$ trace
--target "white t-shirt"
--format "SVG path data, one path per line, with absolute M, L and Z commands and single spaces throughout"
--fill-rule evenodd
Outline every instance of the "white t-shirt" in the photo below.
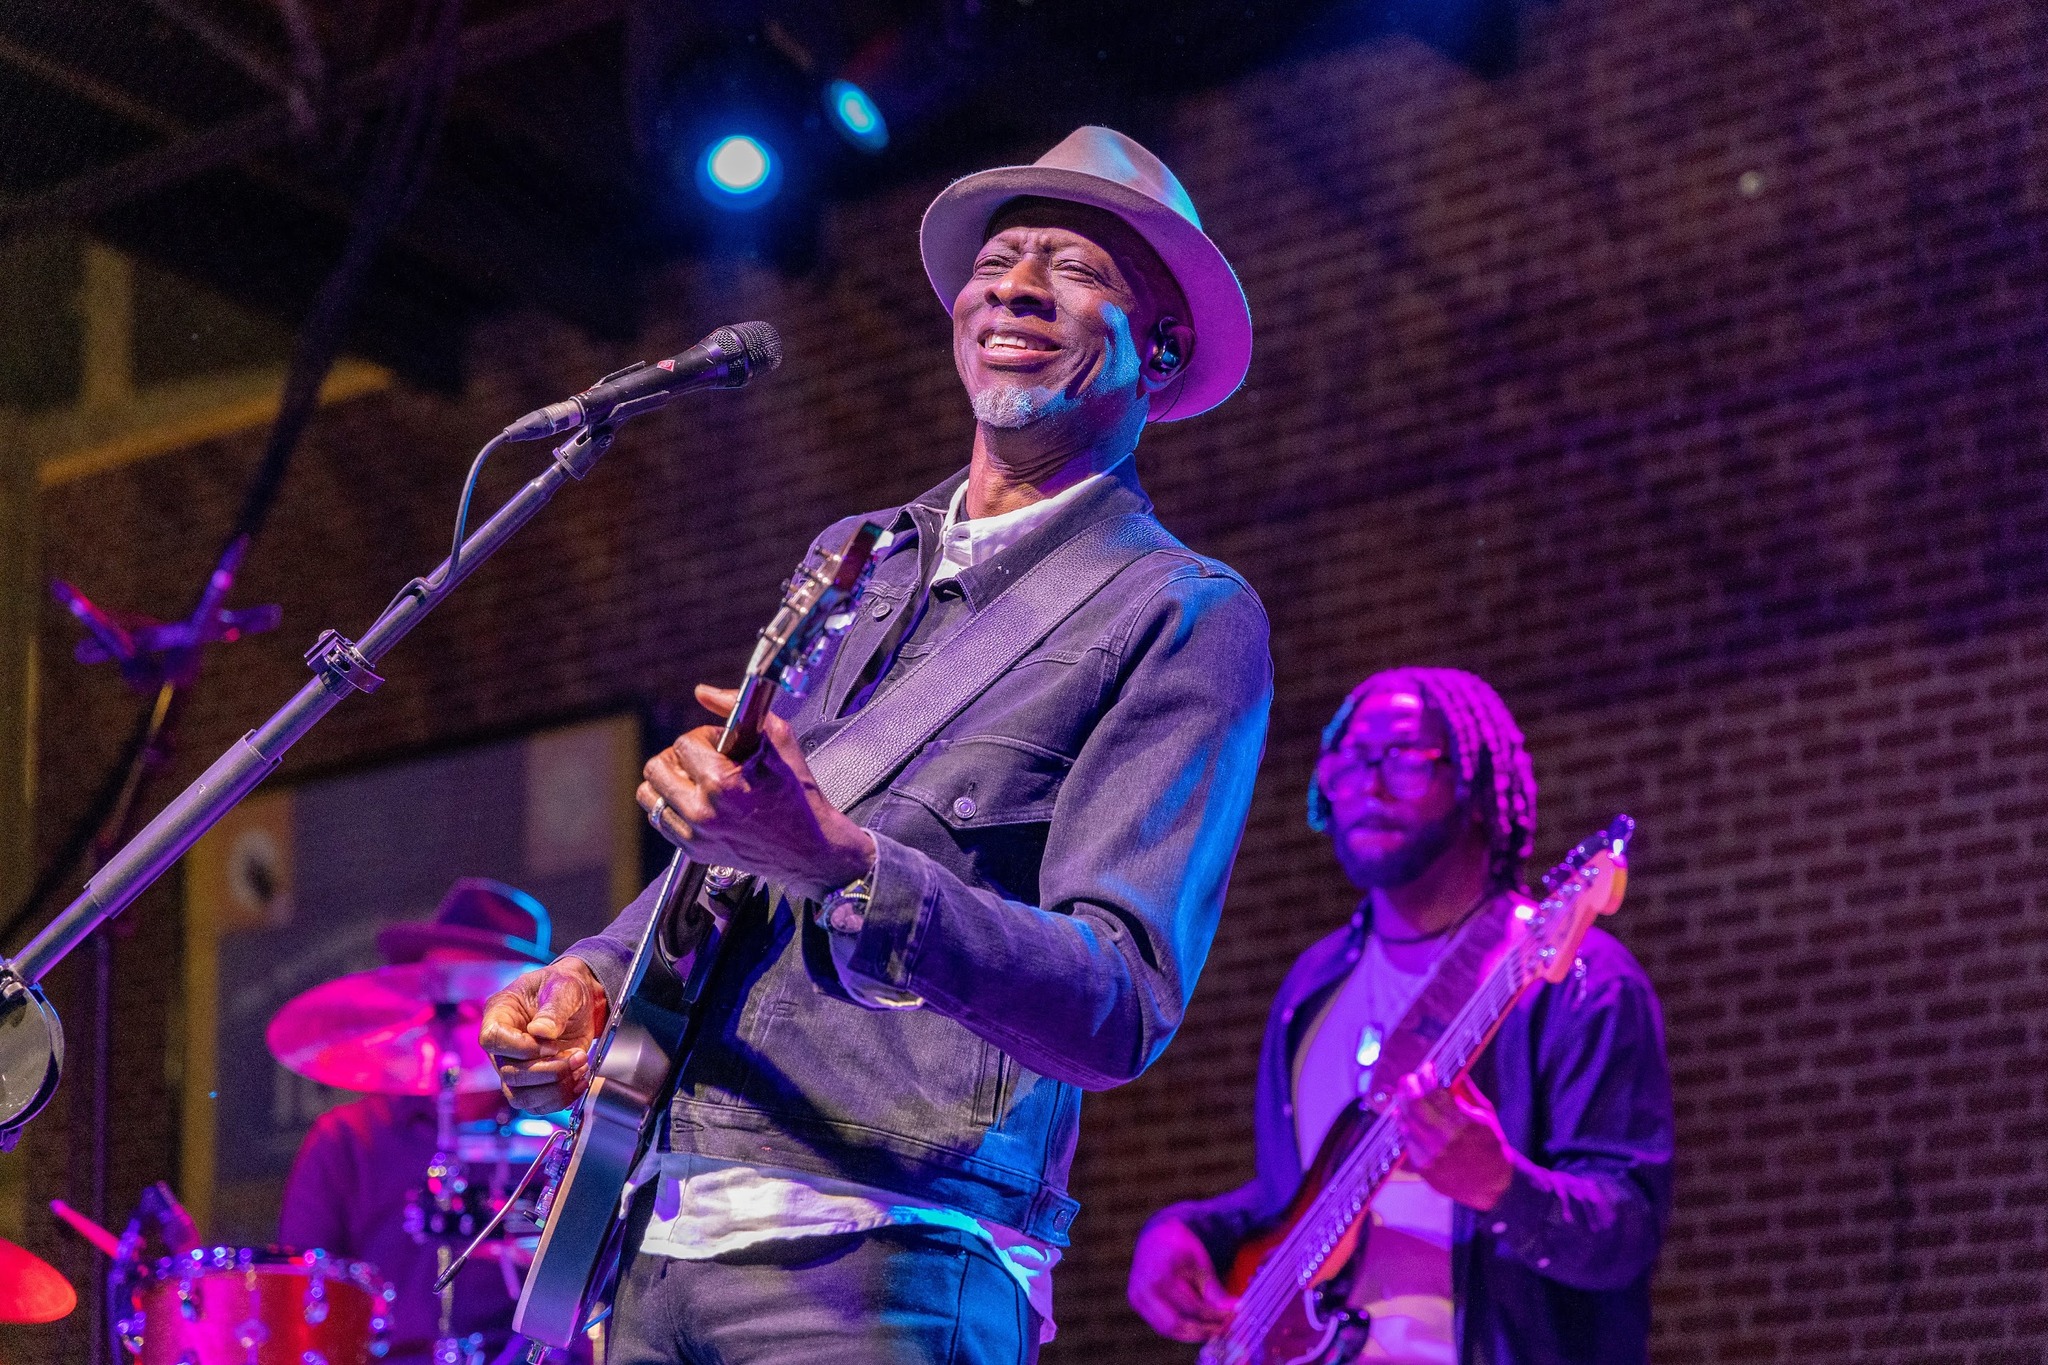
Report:
M 1362 1254 L 1350 1300 L 1370 1315 L 1370 1333 L 1363 1359 L 1414 1365 L 1456 1365 L 1451 1259 L 1453 1202 L 1403 1167 L 1388 1178 L 1370 1204 Z M 1411 976 L 1389 963 L 1376 935 L 1370 937 L 1353 973 L 1338 987 L 1299 1052 L 1295 1072 L 1295 1131 L 1305 1169 L 1340 1113 L 1367 1084 L 1383 1038 L 1398 1024 L 1426 982 L 1427 972 Z

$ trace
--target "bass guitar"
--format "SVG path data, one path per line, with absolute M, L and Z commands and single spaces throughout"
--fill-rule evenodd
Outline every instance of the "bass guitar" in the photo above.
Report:
M 671 906 L 692 913 L 709 869 L 677 853 L 666 871 L 620 997 L 601 1036 L 590 1048 L 590 1085 L 573 1109 L 563 1141 L 543 1153 L 538 1166 L 547 1176 L 534 1215 L 543 1229 L 512 1320 L 515 1331 L 550 1347 L 565 1348 L 605 1311 L 622 1251 L 621 1197 L 634 1168 L 653 1142 L 663 1103 L 701 1022 L 696 1005 L 715 966 L 722 937 L 706 926 L 686 980 L 668 970 L 650 971 L 671 936 Z M 875 523 L 864 523 L 839 550 L 794 577 L 773 619 L 760 633 L 735 705 L 718 741 L 719 752 L 738 759 L 752 753 L 776 687 L 797 692 L 828 639 L 851 621 L 849 607 L 881 531 Z
M 1341 1273 L 1358 1248 L 1367 1206 L 1403 1156 L 1398 1125 L 1362 1096 L 1340 1114 L 1275 1229 L 1242 1245 L 1223 1282 L 1239 1303 L 1225 1330 L 1202 1348 L 1199 1365 L 1338 1365 L 1363 1353 L 1370 1324 L 1343 1303 Z M 1539 981 L 1562 982 L 1571 971 L 1585 934 L 1594 920 L 1619 908 L 1626 885 L 1626 850 L 1635 822 L 1621 814 L 1603 831 L 1582 842 L 1543 879 L 1544 899 L 1517 907 L 1498 959 L 1424 1057 L 1445 1089 L 1465 1075 L 1518 1000 Z

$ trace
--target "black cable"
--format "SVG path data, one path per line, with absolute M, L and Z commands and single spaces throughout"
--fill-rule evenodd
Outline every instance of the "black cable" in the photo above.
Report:
M 230 538 L 253 537 L 267 518 L 296 445 L 318 406 L 319 392 L 339 354 L 343 338 L 382 240 L 410 208 L 425 185 L 444 122 L 454 76 L 462 6 L 459 0 L 421 5 L 407 46 L 428 49 L 428 57 L 383 125 L 370 170 L 339 261 L 320 286 L 295 343 L 278 414 Z
M 501 432 L 482 448 L 472 462 L 460 497 L 453 531 L 451 548 L 444 573 L 437 577 L 432 586 L 438 588 L 454 579 L 456 574 L 465 537 L 472 498 L 483 468 L 490 457 L 507 439 Z

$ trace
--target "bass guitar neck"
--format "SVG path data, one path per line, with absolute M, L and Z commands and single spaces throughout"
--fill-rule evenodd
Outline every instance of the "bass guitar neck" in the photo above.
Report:
M 1403 1156 L 1399 1124 L 1360 1096 L 1343 1111 L 1324 1140 L 1295 1194 L 1272 1230 L 1243 1244 L 1223 1280 L 1239 1301 L 1231 1321 L 1200 1353 L 1201 1365 L 1337 1365 L 1364 1352 L 1369 1324 L 1344 1301 L 1341 1273 L 1359 1250 L 1366 1208 Z M 1503 951 L 1425 1057 L 1445 1089 L 1466 1074 L 1516 1003 L 1539 981 L 1564 979 L 1593 920 L 1618 908 L 1625 888 L 1625 851 L 1635 823 L 1624 814 L 1580 845 L 1543 880 L 1549 894 L 1537 905 L 1522 904 L 1511 919 Z

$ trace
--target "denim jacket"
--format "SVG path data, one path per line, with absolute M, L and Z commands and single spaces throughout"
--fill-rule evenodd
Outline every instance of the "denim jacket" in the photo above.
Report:
M 1177 544 L 1147 553 L 1081 606 L 937 734 L 888 784 L 848 812 L 875 836 L 879 863 L 852 966 L 863 976 L 923 998 L 916 1010 L 870 1010 L 848 997 L 809 907 L 759 888 L 706 995 L 706 1028 L 681 1073 L 666 1139 L 673 1150 L 846 1179 L 959 1209 L 1061 1247 L 1078 1206 L 1065 1189 L 1078 1132 L 1080 1092 L 1130 1081 L 1157 1057 L 1177 1030 L 1214 933 L 1262 751 L 1272 688 L 1267 619 L 1253 591 L 1234 572 Z M 854 619 L 801 698 L 777 703 L 808 750 L 847 719 L 846 704 L 926 655 L 1024 571 L 1087 524 L 1150 506 L 1131 478 L 1108 478 L 1024 538 L 920 600 L 933 542 L 959 475 L 904 507 L 872 515 L 895 534 L 854 607 Z M 571 947 L 615 994 L 649 911 L 650 887 L 602 934 Z M 820 535 L 812 550 L 837 545 L 861 518 L 849 518 Z M 903 612 L 917 623 L 898 640 Z
M 1651 1276 L 1669 1214 L 1674 1122 L 1660 1008 L 1648 978 L 1625 947 L 1597 927 L 1586 935 L 1574 973 L 1560 984 L 1539 984 L 1513 1009 L 1473 1069 L 1473 1080 L 1494 1104 L 1515 1165 L 1509 1188 L 1490 1213 L 1454 1205 L 1452 1271 L 1460 1365 L 1628 1365 L 1647 1361 Z M 1302 1178 L 1291 1094 L 1294 1058 L 1322 1005 L 1357 964 L 1367 931 L 1363 913 L 1304 952 L 1288 974 L 1270 1012 L 1259 1065 L 1255 1104 L 1256 1178 L 1220 1196 L 1168 1206 L 1154 1218 L 1176 1218 L 1194 1230 L 1222 1269 L 1245 1240 L 1277 1222 Z

